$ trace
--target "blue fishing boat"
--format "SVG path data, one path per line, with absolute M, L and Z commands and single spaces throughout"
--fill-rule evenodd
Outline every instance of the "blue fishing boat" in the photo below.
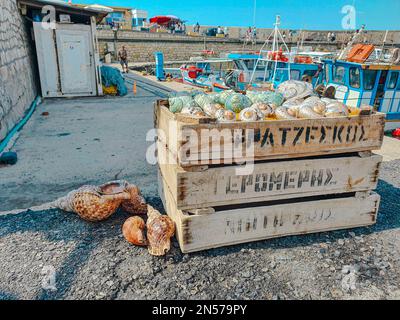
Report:
M 378 111 L 386 114 L 386 119 L 387 123 L 386 128 L 388 130 L 400 127 L 400 65 L 399 56 L 399 51 L 394 50 L 395 56 L 391 56 L 387 59 L 382 58 L 378 59 L 370 57 L 375 51 L 373 45 L 355 45 L 342 59 L 330 59 L 324 60 L 324 82 L 326 89 L 330 89 L 334 94 L 334 98 L 350 106 L 359 107 L 362 105 L 371 105 Z

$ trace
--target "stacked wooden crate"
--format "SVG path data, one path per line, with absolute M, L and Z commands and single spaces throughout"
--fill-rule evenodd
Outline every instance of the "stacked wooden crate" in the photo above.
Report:
M 371 190 L 376 188 L 382 158 L 370 151 L 381 148 L 384 131 L 384 115 L 379 113 L 348 117 L 247 122 L 217 123 L 212 118 L 195 118 L 169 112 L 167 100 L 158 100 L 155 105 L 155 126 L 159 131 L 157 144 L 159 161 L 159 192 L 168 215 L 175 221 L 178 241 L 183 252 L 191 252 L 228 245 L 277 237 L 373 225 L 376 221 L 380 197 Z M 251 158 L 244 152 L 229 160 L 215 150 L 217 146 L 223 147 L 227 142 L 244 150 L 252 144 Z M 233 134 L 230 142 L 221 140 L 221 132 Z M 199 138 L 209 130 L 214 130 L 206 140 Z M 247 166 L 236 164 L 247 160 Z M 249 162 L 253 157 L 254 163 Z

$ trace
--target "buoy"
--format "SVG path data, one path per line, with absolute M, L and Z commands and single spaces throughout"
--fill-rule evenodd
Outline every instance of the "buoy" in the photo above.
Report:
M 0 164 L 7 164 L 12 165 L 16 164 L 18 159 L 17 157 L 17 153 L 13 152 L 4 152 L 4 153 L 0 155 Z
M 398 128 L 392 131 L 392 136 L 398 138 L 400 138 L 400 128 Z

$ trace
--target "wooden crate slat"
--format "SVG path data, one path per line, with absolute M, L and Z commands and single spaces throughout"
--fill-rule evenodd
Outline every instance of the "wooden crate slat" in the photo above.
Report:
M 196 172 L 188 171 L 174 164 L 162 163 L 168 159 L 169 151 L 162 144 L 158 144 L 158 152 L 160 159 L 159 167 L 170 189 L 179 209 L 190 209 L 257 202 L 315 196 L 372 190 L 376 188 L 378 179 L 379 168 L 383 158 L 379 155 L 373 155 L 366 157 L 355 156 L 300 160 L 292 160 L 273 162 L 254 163 L 254 169 L 244 173 L 239 166 L 224 166 L 206 169 Z
M 189 215 L 177 208 L 172 195 L 160 172 L 159 186 L 165 208 L 170 216 L 176 223 L 177 236 L 182 252 L 192 252 L 224 246 L 247 242 L 286 236 L 329 231 L 367 226 L 375 224 L 380 198 L 376 193 L 367 194 L 360 196 L 292 203 L 267 206 L 244 208 L 234 210 L 218 211 L 214 214 L 198 215 Z
M 198 119 L 172 114 L 165 105 L 161 105 L 159 101 L 155 104 L 156 126 L 165 133 L 159 137 L 179 159 L 179 165 L 184 166 L 207 164 L 228 164 L 234 161 L 240 161 L 276 159 L 334 154 L 373 150 L 379 149 L 383 143 L 384 125 L 384 114 L 378 113 L 366 116 L 360 116 L 329 118 L 247 122 L 221 123 L 207 123 L 211 120 L 203 119 Z M 225 159 L 223 154 L 212 152 L 220 149 L 224 144 L 220 135 L 225 132 L 232 137 L 237 133 L 243 134 L 242 138 L 239 143 L 239 154 L 233 159 L 229 157 Z M 191 132 L 201 137 L 202 132 L 208 132 L 208 130 L 214 130 L 209 139 L 201 139 L 197 142 L 185 133 Z M 250 141 L 254 141 L 254 154 L 249 155 L 244 152 Z M 191 141 L 191 148 L 188 148 L 188 141 Z M 231 144 L 233 138 L 226 143 Z

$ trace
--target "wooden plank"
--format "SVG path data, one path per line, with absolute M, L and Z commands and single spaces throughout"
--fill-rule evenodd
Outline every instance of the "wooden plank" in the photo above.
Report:
M 156 104 L 155 108 L 159 109 L 158 127 L 165 133 L 158 138 L 165 143 L 173 154 L 177 156 L 180 166 L 186 166 L 206 164 L 228 164 L 244 161 L 253 161 L 345 153 L 374 150 L 379 149 L 382 145 L 384 130 L 384 114 L 378 113 L 366 116 L 359 116 L 328 118 L 269 121 L 222 123 L 190 123 L 181 121 L 169 111 L 167 107 Z
M 165 198 L 167 212 L 176 223 L 177 237 L 182 251 L 186 253 L 230 245 L 279 237 L 329 231 L 367 226 L 375 224 L 380 201 L 380 196 L 373 192 L 365 197 L 352 197 L 321 200 L 245 208 L 217 212 L 209 215 L 189 215 L 182 211 L 177 209 L 172 196 L 165 181 L 161 178 L 161 192 Z
M 372 190 L 377 186 L 379 170 L 382 159 L 380 155 L 370 155 L 369 157 L 353 156 L 316 159 L 277 161 L 270 162 L 256 163 L 247 172 L 241 166 L 226 166 L 210 168 L 200 172 L 190 172 L 176 165 L 160 162 L 159 167 L 170 189 L 179 209 L 190 209 L 257 202 L 344 193 Z M 159 155 L 169 152 L 159 144 L 158 149 Z

